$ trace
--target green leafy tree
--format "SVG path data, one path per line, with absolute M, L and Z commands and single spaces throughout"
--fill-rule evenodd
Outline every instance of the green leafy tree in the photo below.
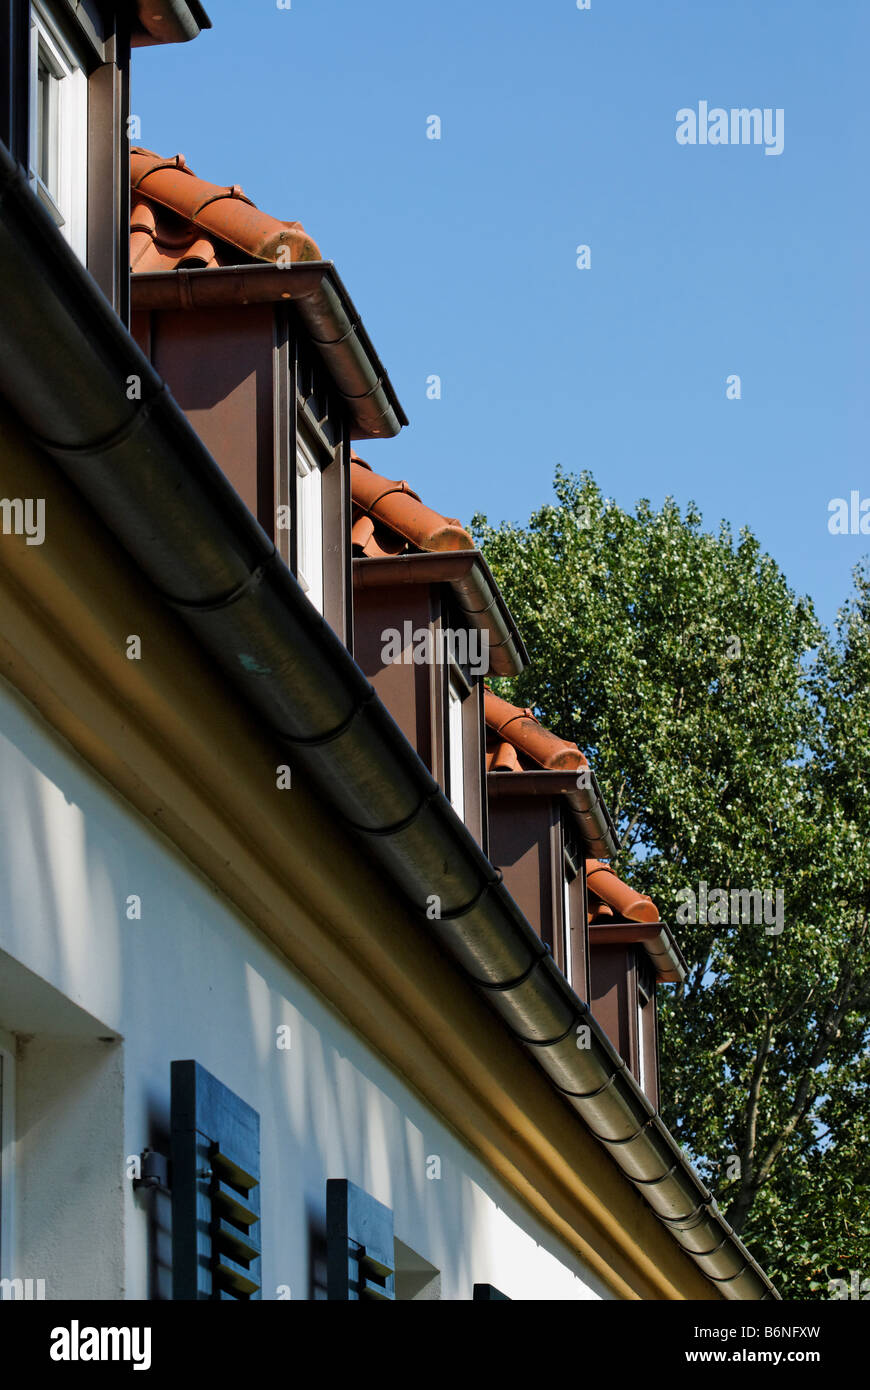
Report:
M 826 634 L 749 530 L 705 532 L 698 509 L 638 502 L 633 515 L 604 499 L 590 475 L 556 474 L 556 504 L 540 508 L 524 528 L 475 518 L 472 526 L 530 649 L 532 664 L 516 681 L 493 684 L 588 752 L 623 838 L 616 869 L 651 894 L 676 931 L 691 968 L 684 985 L 662 989 L 664 1115 L 740 1232 L 787 1297 L 829 1297 L 828 1281 L 858 1267 L 870 1279 L 868 1000 L 870 996 L 870 798 L 870 583 L 863 572 L 833 634 Z M 769 895 L 767 920 L 757 921 L 747 895 L 739 920 L 684 920 L 702 886 Z

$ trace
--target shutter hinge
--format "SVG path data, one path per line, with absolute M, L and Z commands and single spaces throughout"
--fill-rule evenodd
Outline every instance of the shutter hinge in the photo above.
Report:
M 156 1189 L 167 1193 L 171 1191 L 169 1172 L 169 1160 L 165 1155 L 146 1147 L 140 1157 L 140 1176 L 133 1179 L 133 1188 Z

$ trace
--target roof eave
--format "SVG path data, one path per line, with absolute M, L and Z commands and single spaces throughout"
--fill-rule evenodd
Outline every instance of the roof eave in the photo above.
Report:
M 621 945 L 638 944 L 644 946 L 659 983 L 683 983 L 688 972 L 688 967 L 670 928 L 666 923 L 607 922 L 589 925 L 590 945 Z
M 384 557 L 356 557 L 353 562 L 353 579 L 355 587 L 363 588 L 416 583 L 447 583 L 459 608 L 473 629 L 488 633 L 488 670 L 481 674 L 507 677 L 519 675 L 528 663 L 528 655 L 514 620 L 481 552 L 474 550 L 423 552 Z
M 618 833 L 609 810 L 604 802 L 595 774 L 588 768 L 572 771 L 554 770 L 490 771 L 487 775 L 488 794 L 493 797 L 517 795 L 563 796 L 580 829 L 583 840 L 591 856 L 598 858 L 610 858 L 615 856 L 619 849 Z
M 409 422 L 359 315 L 332 261 L 302 261 L 280 265 L 264 262 L 216 268 L 203 268 L 134 273 L 131 279 L 131 302 L 134 309 L 150 310 L 227 307 L 269 302 L 293 302 L 310 339 L 352 416 L 352 439 L 393 438 Z

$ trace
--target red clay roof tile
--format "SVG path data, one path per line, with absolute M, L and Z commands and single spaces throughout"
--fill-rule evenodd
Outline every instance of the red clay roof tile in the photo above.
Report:
M 487 771 L 498 772 L 519 772 L 523 770 L 521 766 L 517 752 L 513 745 L 502 739 L 493 749 L 486 752 L 486 765 Z
M 647 923 L 654 923 L 660 920 L 658 909 L 652 900 L 646 895 L 638 893 L 620 879 L 609 865 L 599 860 L 590 859 L 586 861 L 587 883 L 590 895 L 590 907 L 594 908 L 594 899 L 598 899 L 604 906 L 612 910 L 610 915 L 593 910 L 593 921 L 609 919 L 615 914 L 627 921 Z
M 599 925 L 612 922 L 615 916 L 612 908 L 590 892 L 588 893 L 589 907 L 587 914 L 587 920 L 590 925 Z
M 137 199 L 131 211 L 130 261 L 132 270 L 139 273 L 188 267 L 207 267 L 220 265 L 217 247 L 212 239 L 201 234 L 195 226 L 185 223 L 169 214 L 161 213 L 159 224 L 155 209 L 143 199 Z
M 506 740 L 520 753 L 526 756 L 539 766 L 551 771 L 563 771 L 588 768 L 588 760 L 575 744 L 560 738 L 536 719 L 529 708 L 524 710 L 512 705 L 486 687 L 484 694 L 484 708 L 487 727 L 502 740 Z
M 474 549 L 473 539 L 455 518 L 447 518 L 425 505 L 405 481 L 391 481 L 374 472 L 353 450 L 351 456 L 351 492 L 354 511 L 354 544 L 367 556 L 399 553 L 410 545 L 421 551 L 452 551 Z M 371 521 L 371 530 L 358 524 L 363 520 Z
M 131 177 L 133 193 L 133 214 L 131 218 L 131 265 L 136 272 L 179 268 L 192 265 L 227 265 L 250 259 L 261 261 L 320 261 L 321 251 L 298 222 L 281 221 L 257 209 L 238 185 L 222 186 L 203 181 L 188 168 L 182 155 L 165 159 L 151 151 L 136 148 L 131 151 Z

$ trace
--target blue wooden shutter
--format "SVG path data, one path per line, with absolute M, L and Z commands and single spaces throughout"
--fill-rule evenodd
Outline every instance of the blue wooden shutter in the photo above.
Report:
M 504 1294 L 494 1286 L 489 1284 L 475 1283 L 473 1290 L 473 1301 L 512 1301 L 508 1296 Z
M 352 1301 L 365 1300 L 394 1301 L 395 1267 L 392 1211 L 351 1182 L 343 1179 L 329 1179 L 327 1183 L 327 1295 L 330 1300 Z
M 245 1300 L 261 1298 L 260 1252 L 259 1119 L 257 1112 L 193 1060 L 171 1063 L 172 1248 L 174 1300 L 224 1299 Z

